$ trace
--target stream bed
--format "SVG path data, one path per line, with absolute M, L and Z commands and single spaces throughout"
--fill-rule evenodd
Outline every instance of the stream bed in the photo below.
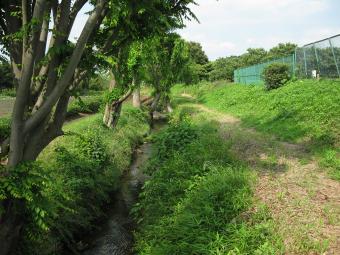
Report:
M 122 176 L 120 188 L 114 198 L 114 201 L 110 210 L 108 218 L 100 228 L 100 231 L 90 237 L 89 241 L 87 242 L 88 248 L 79 254 L 88 255 L 128 255 L 132 254 L 133 240 L 133 236 L 132 232 L 135 225 L 129 214 L 130 210 L 137 200 L 140 191 L 147 177 L 142 172 L 142 167 L 149 158 L 151 154 L 151 143 L 145 143 L 138 147 L 134 154 L 133 160 L 129 170 Z

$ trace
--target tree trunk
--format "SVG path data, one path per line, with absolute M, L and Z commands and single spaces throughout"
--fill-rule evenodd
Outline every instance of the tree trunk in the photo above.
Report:
M 171 97 L 167 96 L 166 101 L 166 109 L 168 113 L 172 113 L 173 111 L 173 109 L 170 102 L 170 98 Z
M 115 102 L 111 104 L 106 104 L 105 111 L 103 119 L 104 124 L 109 128 L 113 129 L 114 128 L 115 128 L 118 122 L 120 115 L 122 106 L 122 102 Z
M 103 118 L 103 123 L 109 128 L 113 129 L 117 125 L 119 117 L 121 112 L 122 102 L 118 102 L 120 101 L 116 102 L 106 103 L 105 110 Z M 113 90 L 117 85 L 116 80 L 113 73 L 111 71 L 111 75 L 112 77 L 109 86 L 109 91 L 112 92 Z
M 16 242 L 18 241 L 23 224 L 23 220 L 17 211 L 18 207 L 23 207 L 22 202 L 18 200 L 6 200 L 2 201 L 2 205 L 7 209 L 0 218 L 0 255 L 14 254 L 13 250 Z
M 139 86 L 134 90 L 133 95 L 133 106 L 137 108 L 141 108 L 141 103 L 140 92 L 140 88 Z
M 159 91 L 155 96 L 151 104 L 149 112 L 150 120 L 150 125 L 152 129 L 153 125 L 153 121 L 154 117 L 153 119 L 154 112 L 156 109 L 158 105 L 161 95 L 161 94 Z

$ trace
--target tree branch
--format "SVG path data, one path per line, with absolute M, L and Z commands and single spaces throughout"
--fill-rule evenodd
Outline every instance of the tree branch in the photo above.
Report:
M 49 113 L 60 97 L 68 86 L 73 76 L 75 70 L 78 65 L 88 39 L 92 32 L 99 18 L 102 11 L 103 11 L 107 4 L 105 0 L 99 0 L 96 5 L 95 9 L 88 19 L 82 32 L 79 38 L 68 65 L 65 70 L 64 74 L 60 79 L 50 95 L 40 108 L 31 118 L 26 121 L 24 128 L 25 133 L 34 128 L 39 122 L 43 120 L 45 116 Z

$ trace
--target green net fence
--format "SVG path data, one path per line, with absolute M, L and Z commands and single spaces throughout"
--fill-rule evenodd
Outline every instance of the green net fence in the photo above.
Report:
M 294 55 L 290 55 L 292 56 L 283 57 L 283 58 L 276 59 L 259 64 L 243 68 L 238 69 L 234 71 L 234 81 L 238 83 L 245 84 L 259 84 L 263 82 L 262 75 L 262 73 L 265 67 L 273 63 L 285 63 L 289 65 L 290 67 L 291 72 L 293 75 L 294 67 Z
M 272 63 L 284 63 L 289 64 L 292 76 L 299 78 L 315 78 L 319 77 L 324 78 L 340 78 L 340 34 L 332 37 L 309 44 L 302 47 L 298 47 L 293 55 L 259 64 L 243 68 L 238 69 L 234 71 L 234 81 L 238 83 L 247 84 L 258 84 L 263 83 L 262 74 L 264 68 Z

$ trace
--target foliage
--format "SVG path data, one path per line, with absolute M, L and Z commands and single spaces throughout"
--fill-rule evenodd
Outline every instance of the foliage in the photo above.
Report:
M 4 140 L 5 138 L 9 137 L 10 131 L 10 118 L 6 117 L 0 117 L 0 142 Z
M 207 64 L 209 61 L 209 60 L 200 43 L 190 41 L 192 42 L 188 42 L 189 52 L 190 57 L 192 61 L 196 64 L 203 65 Z
M 340 181 L 340 153 L 339 149 L 327 148 L 321 154 L 321 162 L 320 160 L 321 166 L 328 168 L 329 170 L 330 168 L 330 176 L 335 179 Z
M 189 123 L 185 122 L 176 123 L 172 124 L 164 131 L 159 134 L 155 139 L 155 143 L 157 150 L 157 156 L 161 161 L 171 156 L 175 152 L 180 152 L 184 149 L 186 145 L 194 141 L 197 137 L 197 132 Z
M 189 63 L 189 51 L 187 43 L 178 35 L 173 33 L 170 33 L 162 37 L 156 37 L 144 43 L 143 52 L 143 58 L 145 77 L 145 81 L 152 86 L 157 93 L 162 93 L 164 97 L 168 96 L 171 87 L 177 82 L 181 81 L 186 73 L 186 67 Z
M 139 230 L 136 235 L 136 253 L 143 254 L 280 254 L 281 248 L 281 243 L 274 231 L 274 227 L 267 212 L 263 210 L 253 214 L 249 212 L 249 220 L 245 219 L 242 215 L 248 211 L 252 205 L 252 188 L 254 177 L 248 169 L 231 160 L 228 151 L 228 145 L 221 140 L 217 132 L 217 126 L 197 118 L 190 128 L 197 134 L 197 138 L 186 144 L 182 145 L 180 151 L 170 152 L 166 159 L 160 160 L 158 151 L 163 148 L 164 143 L 155 143 L 156 150 L 154 156 L 159 160 L 153 160 L 148 169 L 157 169 L 151 172 L 153 177 L 145 184 L 139 203 L 135 206 L 134 212 L 139 222 Z M 171 132 L 175 135 L 182 132 L 182 125 L 161 131 L 160 137 L 169 137 Z M 168 149 L 173 149 L 170 142 Z
M 289 65 L 282 63 L 273 63 L 264 68 L 264 69 L 262 74 L 265 82 L 266 90 L 270 90 L 278 88 L 282 86 L 288 82 L 290 78 L 290 69 Z
M 218 59 L 212 63 L 212 69 L 210 73 L 209 74 L 209 80 L 213 81 L 220 80 L 226 80 L 231 81 L 233 80 L 234 70 L 238 68 L 240 66 L 240 62 L 239 58 L 235 56 L 230 56 L 232 57 L 222 58 Z

